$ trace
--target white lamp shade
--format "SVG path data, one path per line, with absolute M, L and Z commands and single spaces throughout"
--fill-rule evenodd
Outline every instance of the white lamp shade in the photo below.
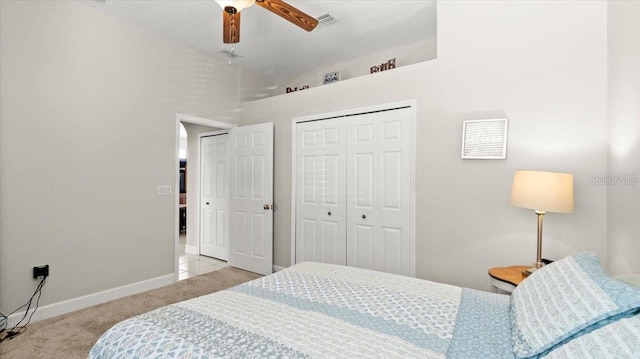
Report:
M 547 172 L 535 171 L 516 171 L 514 176 L 510 198 L 510 204 L 513 206 L 547 212 L 572 213 L 574 207 L 573 184 L 573 175 L 566 173 Z
M 255 0 L 215 0 L 222 8 L 223 9 L 228 6 L 233 7 L 239 12 L 243 9 L 252 6 L 255 2 Z

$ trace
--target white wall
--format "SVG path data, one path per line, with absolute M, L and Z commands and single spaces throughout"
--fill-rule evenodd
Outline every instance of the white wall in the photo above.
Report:
M 607 189 L 608 193 L 608 254 L 611 272 L 615 274 L 640 273 L 640 178 L 640 1 L 608 1 L 608 44 L 609 48 L 608 77 L 609 148 Z
M 240 125 L 271 121 L 275 122 L 275 202 L 278 208 L 274 218 L 274 264 L 282 266 L 290 265 L 291 167 L 291 118 L 409 99 L 417 99 L 417 171 L 416 226 L 417 277 L 488 290 L 488 267 L 533 263 L 536 252 L 536 218 L 534 212 L 507 205 L 513 173 L 517 168 L 572 172 L 575 177 L 575 214 L 548 214 L 545 219 L 543 255 L 548 258 L 559 258 L 578 251 L 595 251 L 606 260 L 606 187 L 589 185 L 589 176 L 607 171 L 607 11 L 605 2 L 555 2 L 443 1 L 438 3 L 438 56 L 435 60 L 317 88 L 247 103 L 240 117 Z M 460 160 L 462 120 L 506 115 L 510 120 L 507 160 Z
M 32 279 L 32 266 L 50 264 L 50 274 L 40 302 L 41 306 L 167 275 L 174 272 L 174 196 L 157 197 L 157 185 L 174 184 L 176 112 L 220 121 L 235 122 L 240 103 L 272 83 L 150 33 L 76 1 L 3 1 L 0 7 L 0 311 L 9 312 L 26 302 L 38 283 Z

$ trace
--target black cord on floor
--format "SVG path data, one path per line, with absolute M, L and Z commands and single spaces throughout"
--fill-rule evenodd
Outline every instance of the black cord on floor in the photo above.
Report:
M 0 328 L 0 334 L 5 333 L 4 337 L 0 337 L 0 343 L 5 340 L 13 338 L 21 334 L 26 331 L 27 327 L 31 320 L 39 305 L 39 301 L 42 294 L 42 289 L 44 286 L 46 281 L 46 277 L 42 277 L 42 278 L 33 294 L 26 304 L 23 305 L 7 315 L 3 314 L 0 318 L 1 323 L 3 320 L 2 328 Z M 24 315 L 16 325 L 11 328 L 7 330 L 8 324 L 8 317 L 24 307 L 26 307 Z M 29 314 L 33 301 L 37 295 L 35 306 L 33 310 L 29 316 Z M 23 325 L 20 324 L 28 317 L 27 322 Z
M 0 334 L 2 334 L 6 328 L 7 326 L 8 318 L 7 314 L 6 316 L 3 312 L 0 312 Z

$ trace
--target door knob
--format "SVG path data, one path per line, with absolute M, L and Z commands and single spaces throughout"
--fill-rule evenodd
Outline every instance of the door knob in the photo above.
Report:
M 206 202 L 206 205 L 209 205 L 210 203 L 211 202 Z
M 328 214 L 330 216 L 333 214 L 329 211 Z
M 271 209 L 271 205 L 269 204 L 264 204 L 263 207 L 264 210 L 268 210 Z
M 362 219 L 366 219 L 366 215 L 363 214 L 362 217 Z

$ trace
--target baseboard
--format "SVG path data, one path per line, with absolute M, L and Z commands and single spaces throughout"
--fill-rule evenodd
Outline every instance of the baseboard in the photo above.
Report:
M 198 246 L 187 244 L 185 246 L 185 253 L 197 255 L 200 255 Z
M 31 323 L 61 315 L 120 298 L 169 285 L 174 283 L 174 273 L 135 283 L 71 299 L 39 307 L 32 317 Z M 8 328 L 15 326 L 19 320 L 23 317 L 25 312 L 23 311 L 11 315 L 8 319 Z
M 285 269 L 285 267 L 274 265 L 273 266 L 273 272 L 277 272 L 281 270 Z

